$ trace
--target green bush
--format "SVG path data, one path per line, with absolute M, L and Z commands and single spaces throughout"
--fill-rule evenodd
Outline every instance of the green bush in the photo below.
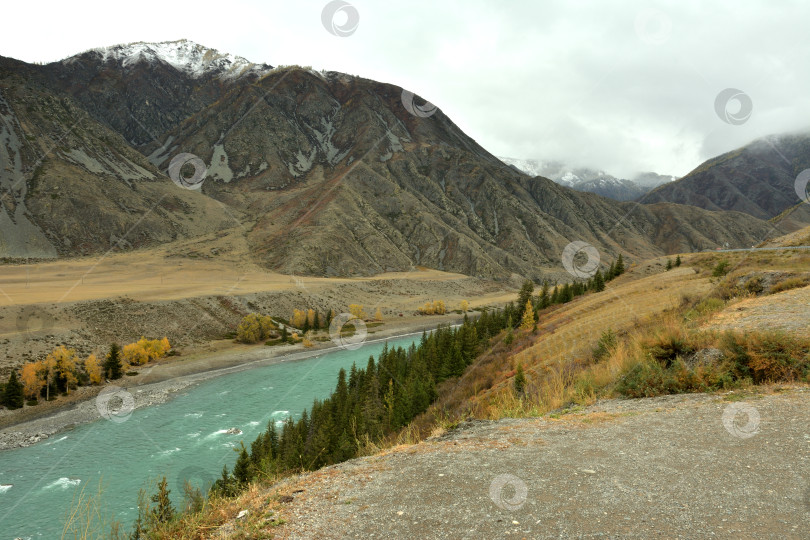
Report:
M 721 277 L 728 273 L 730 264 L 727 260 L 722 260 L 717 263 L 713 269 L 712 274 L 713 277 Z
M 598 362 L 608 357 L 617 344 L 617 336 L 610 328 L 602 333 L 597 344 L 592 353 L 594 360 Z

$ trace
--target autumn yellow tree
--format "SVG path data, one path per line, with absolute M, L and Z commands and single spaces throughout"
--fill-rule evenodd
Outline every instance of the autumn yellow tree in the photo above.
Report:
M 521 328 L 526 329 L 531 329 L 535 323 L 534 311 L 530 298 L 526 304 L 521 324 Z
M 363 310 L 363 305 L 357 304 L 350 304 L 348 308 L 351 315 L 356 318 L 363 319 L 367 318 L 366 314 Z
M 434 301 L 428 301 L 418 310 L 420 314 L 428 315 L 439 314 L 446 314 L 446 307 L 444 301 L 440 300 L 436 300 Z
M 460 303 L 460 310 L 465 313 L 468 311 L 469 311 L 469 302 L 466 300 L 462 300 Z
M 291 321 L 292 326 L 299 328 L 303 328 L 306 323 L 307 319 L 307 315 L 306 311 L 302 310 L 294 309 L 293 314 Z
M 49 354 L 45 361 L 46 366 L 49 370 L 52 363 L 56 378 L 55 380 L 57 389 L 63 390 L 69 395 L 71 388 L 75 388 L 78 380 L 76 374 L 78 359 L 75 349 L 69 349 L 63 346 L 59 346 Z
M 88 376 L 91 383 L 96 385 L 102 383 L 102 367 L 96 356 L 92 353 L 87 359 L 86 357 L 84 364 L 85 370 Z
M 314 309 L 308 309 L 307 312 L 307 321 L 308 325 L 311 329 L 315 327 L 315 313 L 316 313 Z
M 243 318 L 237 329 L 237 340 L 246 343 L 255 343 L 261 340 L 268 339 L 275 328 L 271 318 L 265 315 L 264 316 L 253 313 Z
M 382 321 L 383 319 L 383 315 L 380 308 L 377 308 L 374 318 L 377 321 Z
M 44 366 L 42 362 L 35 361 L 27 363 L 22 367 L 21 380 L 24 390 L 24 394 L 27 399 L 34 399 L 38 398 L 46 383 Z

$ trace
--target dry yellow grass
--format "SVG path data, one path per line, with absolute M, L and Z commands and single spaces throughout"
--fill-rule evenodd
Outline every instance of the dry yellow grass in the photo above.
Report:
M 712 287 L 708 279 L 698 277 L 692 268 L 681 267 L 671 271 L 634 280 L 629 276 L 609 283 L 604 293 L 586 295 L 560 307 L 541 317 L 541 324 L 537 325 L 540 336 L 531 347 L 513 356 L 513 365 L 521 362 L 527 367 L 535 370 L 549 368 L 566 361 L 571 357 L 591 350 L 603 332 L 609 329 L 617 332 L 630 329 L 635 323 L 678 306 L 685 294 L 707 295 Z
M 387 280 L 432 281 L 447 281 L 466 279 L 464 275 L 423 268 L 407 272 L 391 272 L 363 278 L 326 278 L 291 276 L 268 271 L 253 263 L 244 237 L 237 228 L 204 237 L 155 248 L 76 259 L 68 259 L 30 264 L 4 264 L 0 279 L 0 306 L 72 302 L 126 296 L 139 301 L 161 301 L 215 295 L 233 295 L 302 289 L 314 292 L 323 292 L 339 284 Z M 514 294 L 505 292 L 471 300 L 472 307 L 514 299 Z M 462 298 L 446 298 L 450 306 L 457 306 Z

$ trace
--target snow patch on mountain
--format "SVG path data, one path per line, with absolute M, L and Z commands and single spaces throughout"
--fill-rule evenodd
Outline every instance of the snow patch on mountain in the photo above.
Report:
M 117 61 L 125 68 L 143 61 L 152 63 L 160 62 L 171 65 L 176 69 L 184 72 L 197 79 L 211 73 L 217 74 L 221 79 L 228 80 L 236 79 L 251 73 L 261 77 L 274 68 L 266 64 L 255 64 L 242 57 L 220 52 L 203 46 L 188 40 L 183 40 L 154 43 L 140 42 L 97 48 L 90 51 L 101 55 L 104 62 L 111 60 Z M 62 60 L 66 63 L 73 61 L 81 55 Z
M 592 192 L 618 200 L 635 200 L 659 185 L 678 179 L 674 176 L 653 173 L 640 173 L 631 179 L 618 178 L 602 170 L 598 170 L 581 167 L 571 167 L 560 161 L 547 161 L 532 159 L 520 159 L 504 157 L 498 157 L 502 162 L 533 177 L 540 176 L 548 178 L 559 184 L 581 191 Z

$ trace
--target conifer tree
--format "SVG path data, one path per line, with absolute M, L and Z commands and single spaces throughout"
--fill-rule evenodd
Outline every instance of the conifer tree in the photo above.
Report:
M 525 280 L 523 284 L 519 293 L 517 304 L 519 312 L 517 314 L 516 320 L 522 320 L 523 314 L 527 301 L 530 300 L 534 290 L 534 283 L 530 280 Z
M 673 265 L 673 263 L 671 259 L 668 259 L 666 265 L 665 270 L 668 271 L 672 269 Z
M 605 275 L 605 281 L 609 281 L 616 277 L 616 272 L 615 261 L 611 263 L 611 264 Z
M 10 375 L 4 391 L 1 397 L 2 397 L 1 403 L 9 409 L 18 409 L 24 406 L 23 386 L 20 382 L 17 377 L 16 371 L 12 371 Z
M 549 286 L 548 281 L 544 280 L 542 288 L 538 300 L 538 307 L 541 309 L 547 308 L 550 303 L 549 294 Z
M 600 270 L 597 270 L 594 276 L 594 291 L 599 292 L 604 291 L 605 287 L 605 281 Z
M 522 395 L 524 391 L 526 383 L 526 379 L 522 365 L 522 363 L 519 363 L 517 368 L 515 377 L 513 383 L 515 391 L 518 395 Z
M 165 475 L 158 484 L 158 492 L 151 496 L 151 501 L 157 504 L 151 511 L 151 515 L 153 522 L 161 524 L 167 523 L 173 519 L 175 514 L 175 510 L 170 500 L 169 495 L 171 490 L 167 486 L 167 481 Z
M 108 379 L 113 380 L 119 379 L 123 376 L 122 369 L 122 365 L 120 357 L 120 347 L 115 343 L 111 344 L 109 352 L 104 363 L 104 371 Z
M 618 276 L 624 273 L 625 269 L 622 253 L 621 255 L 620 253 L 616 261 L 615 270 L 615 275 Z
M 675 266 L 677 267 L 681 266 L 682 263 L 680 255 L 677 255 L 676 258 L 675 262 Z
M 535 324 L 534 309 L 531 302 L 531 299 L 528 299 L 525 304 L 524 311 L 521 324 L 521 328 L 528 330 L 532 328 Z

